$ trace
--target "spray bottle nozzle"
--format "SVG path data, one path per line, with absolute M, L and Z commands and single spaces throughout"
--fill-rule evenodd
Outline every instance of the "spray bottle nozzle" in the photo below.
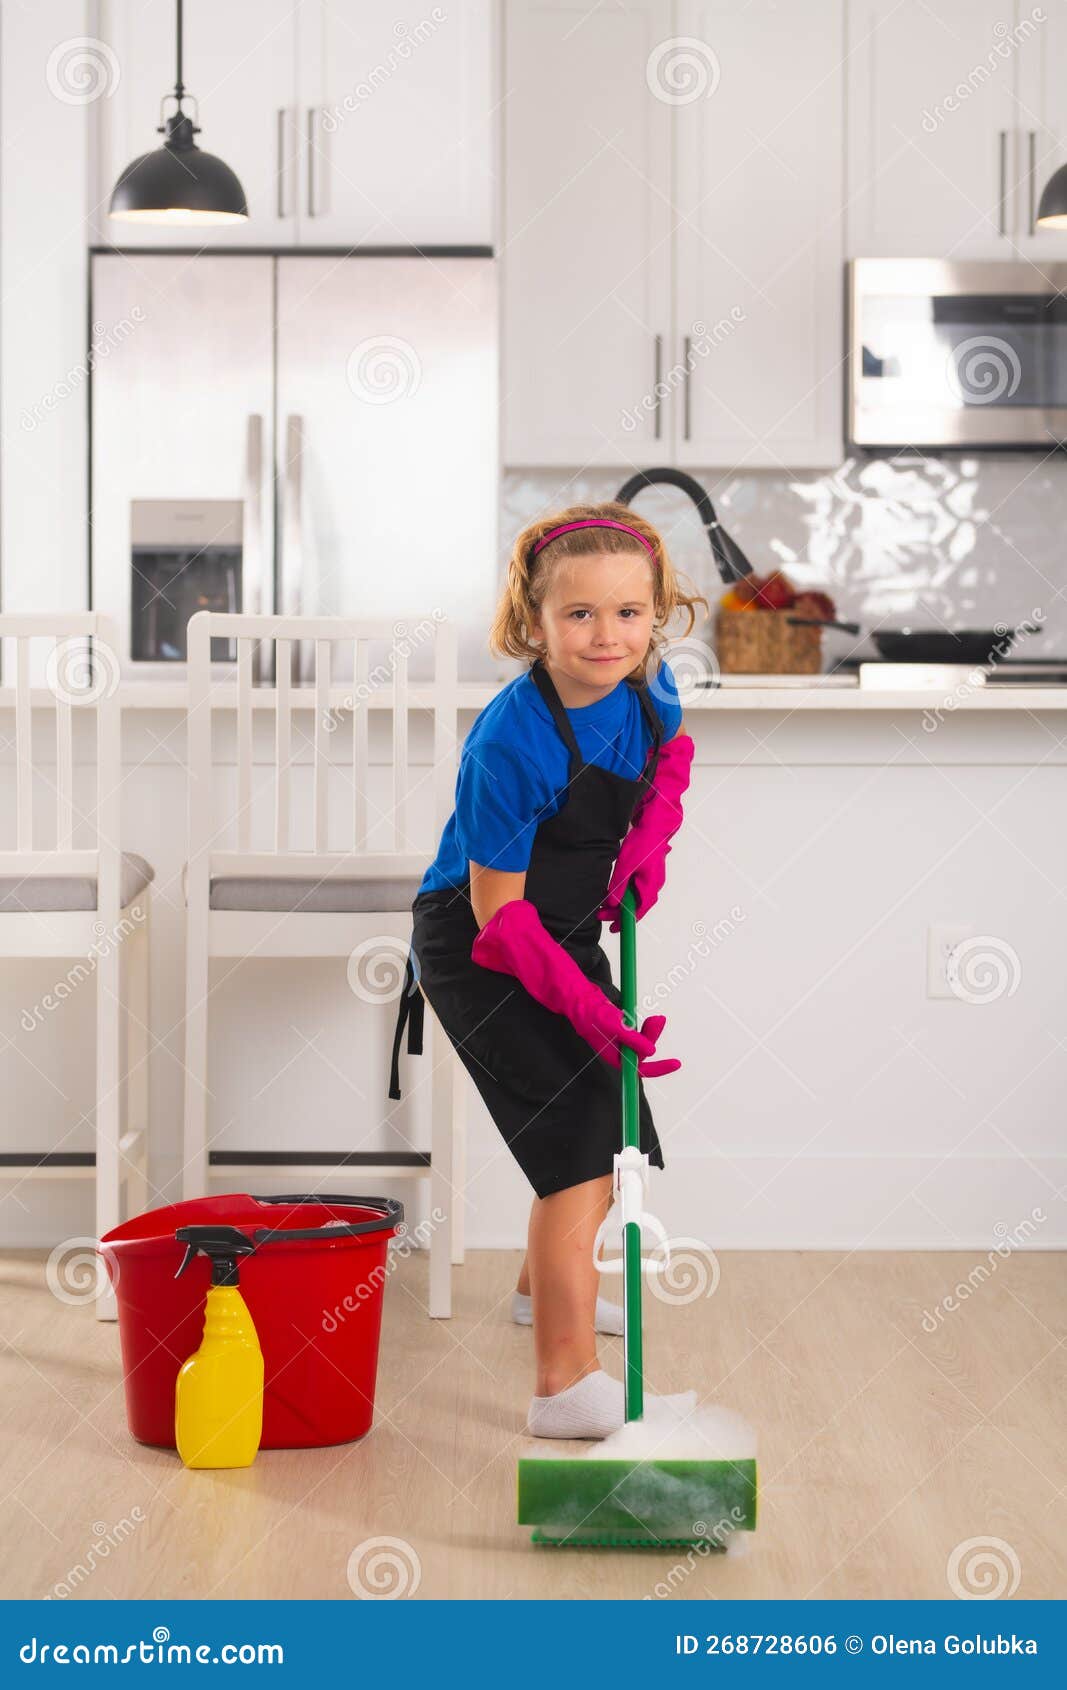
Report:
M 176 1229 L 175 1238 L 187 1245 L 186 1254 L 174 1278 L 180 1277 L 196 1254 L 202 1251 L 212 1262 L 212 1285 L 238 1286 L 238 1256 L 254 1253 L 256 1244 L 237 1228 L 224 1225 L 190 1225 Z

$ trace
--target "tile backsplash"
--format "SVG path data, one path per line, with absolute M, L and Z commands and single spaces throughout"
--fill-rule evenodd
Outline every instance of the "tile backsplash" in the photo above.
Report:
M 1067 495 L 1067 459 L 1033 454 L 927 457 L 847 458 L 835 472 L 749 473 L 693 472 L 713 498 L 718 517 L 761 575 L 781 567 L 795 584 L 829 590 L 842 618 L 870 626 L 1014 626 L 1038 613 L 1039 630 L 1016 643 L 1013 656 L 1067 656 L 1067 560 L 1064 536 Z M 532 518 L 575 502 L 611 500 L 631 471 L 510 469 L 502 475 L 500 525 L 501 571 L 515 534 Z M 638 495 L 635 507 L 663 533 L 676 567 L 714 604 L 723 589 L 695 508 L 677 488 L 652 487 Z M 831 630 L 823 637 L 826 664 L 849 654 L 874 655 L 868 640 Z

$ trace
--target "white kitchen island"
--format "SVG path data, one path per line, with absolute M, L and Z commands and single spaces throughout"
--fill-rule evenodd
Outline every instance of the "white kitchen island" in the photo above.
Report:
M 684 827 L 673 844 L 665 893 L 639 929 L 639 989 L 647 1014 L 660 1007 L 669 1019 L 660 1049 L 683 1059 L 681 1071 L 647 1084 L 668 1167 L 653 1178 L 649 1203 L 671 1232 L 717 1248 L 987 1248 L 1022 1241 L 1049 1248 L 1066 1242 L 1063 1103 L 1067 1079 L 1067 987 L 1063 970 L 1064 840 L 1067 835 L 1067 688 L 986 685 L 949 704 L 944 691 L 890 693 L 816 684 L 796 688 L 723 686 L 685 700 L 696 756 Z M 219 967 L 213 977 L 210 1128 L 216 1147 L 421 1148 L 429 1145 L 428 1058 L 402 1056 L 400 1103 L 386 1098 L 394 1010 L 357 1001 L 338 964 L 271 961 Z M 184 684 L 124 683 L 124 842 L 154 863 L 151 1174 L 157 1203 L 175 1198 L 180 1157 L 185 759 Z M 54 962 L 9 966 L 0 987 L 7 1148 L 90 1148 L 93 988 L 76 993 L 50 1023 L 24 1032 L 19 1011 L 53 985 Z M 529 1193 L 471 1086 L 465 1223 L 470 1247 L 521 1245 Z M 47 1195 L 27 1182 L 7 1212 L 11 1244 L 43 1244 L 92 1231 L 89 1184 L 48 1182 Z M 973 939 L 961 991 L 928 997 L 928 954 L 931 928 Z M 498 686 L 483 683 L 458 687 L 459 739 Z M 11 690 L 0 690 L 0 794 L 12 778 Z M 388 722 L 382 718 L 375 765 L 383 804 L 388 790 Z M 412 755 L 428 759 L 427 720 L 412 715 Z M 273 696 L 256 696 L 257 731 L 269 736 Z M 413 827 L 429 838 L 430 815 L 415 802 Z M 428 698 L 412 683 L 413 711 Z

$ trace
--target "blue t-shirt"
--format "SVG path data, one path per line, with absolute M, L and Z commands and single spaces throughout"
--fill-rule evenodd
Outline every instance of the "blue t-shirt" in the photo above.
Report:
M 478 715 L 462 747 L 456 786 L 455 808 L 443 832 L 438 852 L 423 878 L 419 892 L 462 885 L 469 879 L 469 861 L 504 871 L 521 872 L 528 868 L 537 826 L 557 812 L 566 799 L 570 753 L 529 671 L 509 683 Z M 566 710 L 583 760 L 633 780 L 640 775 L 652 740 L 636 689 L 624 679 L 605 697 L 589 705 Z M 675 681 L 666 661 L 647 677 L 650 700 L 663 725 L 663 741 L 673 738 L 683 718 Z

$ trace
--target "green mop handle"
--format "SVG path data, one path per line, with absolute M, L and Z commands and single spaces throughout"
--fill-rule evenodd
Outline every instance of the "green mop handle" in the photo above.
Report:
M 641 1307 L 642 1285 L 641 1227 L 631 1221 L 624 1228 L 624 1380 L 626 1421 L 639 1420 L 643 1415 L 643 1356 Z M 621 951 L 621 991 L 624 1020 L 629 1027 L 636 1027 L 636 905 L 634 889 L 631 882 L 625 889 L 621 907 L 620 941 Z M 622 1072 L 622 1148 L 639 1147 L 639 1081 L 637 1052 L 628 1046 L 621 1048 Z

